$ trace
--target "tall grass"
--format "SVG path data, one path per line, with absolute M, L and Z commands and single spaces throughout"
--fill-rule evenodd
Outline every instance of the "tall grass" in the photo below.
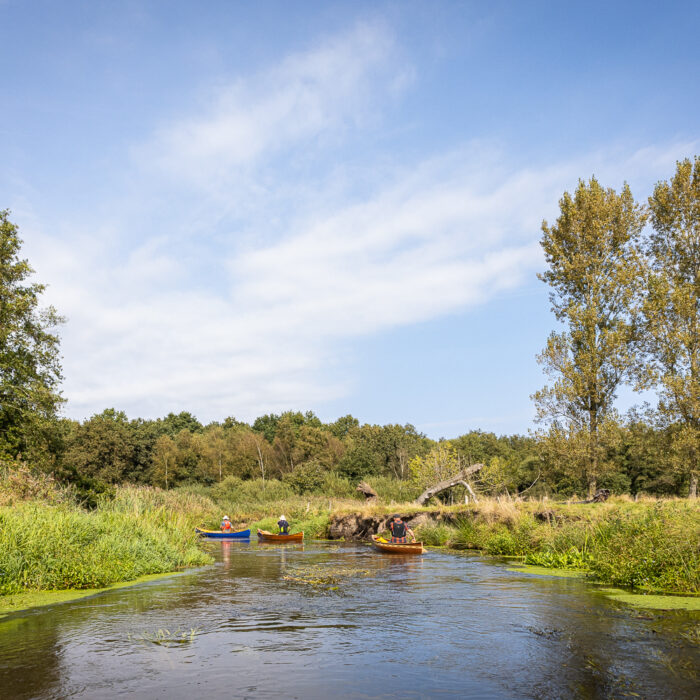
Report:
M 598 581 L 645 590 L 695 594 L 700 593 L 700 507 L 696 504 L 678 500 L 635 503 L 626 498 L 617 502 L 581 507 L 565 505 L 549 506 L 550 519 L 536 519 L 535 514 L 543 508 L 535 504 L 484 503 L 463 512 L 452 525 L 426 525 L 418 528 L 417 535 L 428 544 L 443 545 L 463 549 L 476 549 L 492 555 L 523 557 L 525 562 L 551 568 L 578 569 L 587 572 Z
M 14 593 L 29 589 L 100 588 L 118 582 L 132 580 L 146 574 L 164 573 L 186 567 L 209 563 L 212 559 L 198 547 L 191 513 L 167 501 L 173 497 L 144 491 L 141 499 L 135 489 L 125 489 L 115 500 L 92 512 L 87 512 L 75 505 L 28 502 L 0 509 L 0 594 Z

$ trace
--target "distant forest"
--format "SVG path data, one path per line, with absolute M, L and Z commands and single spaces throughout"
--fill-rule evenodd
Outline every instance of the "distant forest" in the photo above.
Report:
M 331 474 L 355 483 L 376 478 L 388 478 L 425 485 L 451 475 L 467 464 L 482 463 L 487 466 L 478 477 L 477 488 L 483 494 L 571 495 L 585 488 L 575 464 L 543 449 L 537 438 L 517 435 L 501 436 L 476 430 L 450 440 L 435 441 L 418 432 L 412 425 L 362 425 L 351 414 L 325 424 L 310 411 L 263 415 L 250 424 L 232 418 L 203 425 L 188 411 L 155 420 L 129 419 L 124 412 L 109 409 L 82 422 L 60 418 L 54 425 L 53 452 L 45 452 L 45 468 L 60 472 L 68 482 L 85 477 L 103 484 L 138 483 L 170 488 L 193 483 L 214 484 L 232 476 L 244 480 L 284 480 L 298 493 L 327 491 L 335 483 L 327 478 Z M 617 426 L 617 433 L 606 455 L 605 471 L 598 484 L 616 493 L 680 494 L 688 487 L 683 475 L 668 464 L 667 435 L 641 421 L 633 420 Z

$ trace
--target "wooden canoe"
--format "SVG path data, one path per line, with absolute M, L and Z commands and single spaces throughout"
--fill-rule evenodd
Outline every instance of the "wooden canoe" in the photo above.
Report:
M 235 532 L 231 531 L 209 530 L 195 527 L 195 531 L 200 535 L 207 538 L 228 540 L 233 539 L 249 539 L 251 534 L 250 529 Z
M 421 554 L 425 552 L 422 542 L 404 543 L 392 543 L 381 537 L 372 534 L 372 541 L 375 547 L 381 551 L 396 554 Z
M 283 534 L 275 534 L 262 530 L 258 529 L 257 533 L 260 540 L 266 542 L 298 542 L 303 541 L 303 532 L 285 535 Z

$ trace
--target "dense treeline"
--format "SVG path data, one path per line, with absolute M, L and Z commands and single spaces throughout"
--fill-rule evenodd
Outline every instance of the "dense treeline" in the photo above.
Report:
M 475 485 L 479 493 L 571 496 L 586 487 L 564 442 L 560 451 L 529 436 L 505 436 L 474 430 L 451 440 L 431 440 L 410 425 L 362 425 L 350 414 L 326 424 L 311 412 L 290 412 L 264 415 L 250 424 L 231 418 L 203 426 L 191 413 L 171 414 L 158 420 L 128 419 L 125 413 L 110 408 L 82 422 L 65 419 L 56 422 L 62 438 L 55 440 L 51 468 L 65 479 L 92 489 L 101 485 L 128 483 L 154 485 L 166 488 L 195 483 L 211 485 L 231 477 L 259 482 L 282 480 L 299 493 L 322 491 L 334 483 L 327 478 L 330 474 L 354 485 L 359 481 L 386 478 L 406 481 L 420 488 L 455 473 L 464 465 L 480 462 L 486 465 Z M 682 473 L 675 469 L 669 447 L 674 436 L 632 414 L 606 434 L 605 472 L 598 484 L 616 493 L 678 495 L 688 489 Z M 461 491 L 451 496 L 461 498 Z
M 539 359 L 552 382 L 534 395 L 540 429 L 531 436 L 500 436 L 475 430 L 451 440 L 432 441 L 409 425 L 362 425 L 350 414 L 326 424 L 312 413 L 289 412 L 260 416 L 250 425 L 232 418 L 204 426 L 187 411 L 156 420 L 132 419 L 112 408 L 81 422 L 58 418 L 61 378 L 56 327 L 62 320 L 53 309 L 40 310 L 37 302 L 44 286 L 28 282 L 33 269 L 18 256 L 22 241 L 6 210 L 0 214 L 0 463 L 27 463 L 60 476 L 88 495 L 119 483 L 154 484 L 168 489 L 181 484 L 212 484 L 232 478 L 263 483 L 281 479 L 299 493 L 332 488 L 331 475 L 347 486 L 363 479 L 389 479 L 422 487 L 451 475 L 467 464 L 485 463 L 476 486 L 488 494 L 569 495 L 606 487 L 616 492 L 696 495 L 700 469 L 700 158 L 679 162 L 672 180 L 658 183 L 646 206 L 636 202 L 626 184 L 620 193 L 602 187 L 594 177 L 563 196 L 555 224 L 542 223 L 542 245 L 548 267 L 539 277 L 550 286 L 552 310 L 563 329 L 551 334 Z M 624 385 L 657 392 L 658 405 L 620 417 L 614 406 L 618 389 Z

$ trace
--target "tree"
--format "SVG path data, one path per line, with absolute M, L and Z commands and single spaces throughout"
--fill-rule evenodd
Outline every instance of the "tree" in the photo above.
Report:
M 224 428 L 218 425 L 209 426 L 202 434 L 197 436 L 198 442 L 198 450 L 201 455 L 200 470 L 203 474 L 206 480 L 214 481 L 215 479 L 221 482 L 223 477 L 224 467 L 227 466 L 227 443 Z
M 689 159 L 677 163 L 676 173 L 670 182 L 658 182 L 649 201 L 653 231 L 650 236 L 647 250 L 649 265 L 647 288 L 644 310 L 647 345 L 651 359 L 646 383 L 658 386 L 659 396 L 658 412 L 670 427 L 673 465 L 689 479 L 689 497 L 696 498 L 700 471 L 700 157 L 696 156 L 693 165 Z
M 9 211 L 3 209 L 0 213 L 0 456 L 15 458 L 20 453 L 26 456 L 38 457 L 50 436 L 57 409 L 63 400 L 58 389 L 62 377 L 59 354 L 59 337 L 52 331 L 63 321 L 52 307 L 39 309 L 39 298 L 45 289 L 45 285 L 26 281 L 34 272 L 27 260 L 19 257 L 22 241 L 19 236 L 17 227 L 9 219 Z
M 203 429 L 202 425 L 194 415 L 187 411 L 183 411 L 178 414 L 170 413 L 163 419 L 158 421 L 161 434 L 165 434 L 174 437 L 185 429 L 191 433 L 201 433 Z
M 173 472 L 176 467 L 177 448 L 173 439 L 169 436 L 164 434 L 157 439 L 154 446 L 153 455 L 153 482 L 163 484 L 167 490 L 173 479 Z
M 625 184 L 619 196 L 613 189 L 604 189 L 593 177 L 588 184 L 580 181 L 573 198 L 567 191 L 560 201 L 560 215 L 555 225 L 542 224 L 543 237 L 541 242 L 549 269 L 538 277 L 551 286 L 550 300 L 555 317 L 567 327 L 564 332 L 550 334 L 545 350 L 537 357 L 547 375 L 555 381 L 534 395 L 538 422 L 548 423 L 555 432 L 579 436 L 584 440 L 586 454 L 581 473 L 592 496 L 603 465 L 598 428 L 612 409 L 619 384 L 631 376 L 637 355 L 638 330 L 634 311 L 638 302 L 640 261 L 639 240 L 646 217 Z
M 84 476 L 96 478 L 111 483 L 120 483 L 127 480 L 134 463 L 134 447 L 128 418 L 124 412 L 113 409 L 107 409 L 100 414 L 97 414 L 76 427 L 68 439 L 64 458 L 65 463 L 74 467 Z

